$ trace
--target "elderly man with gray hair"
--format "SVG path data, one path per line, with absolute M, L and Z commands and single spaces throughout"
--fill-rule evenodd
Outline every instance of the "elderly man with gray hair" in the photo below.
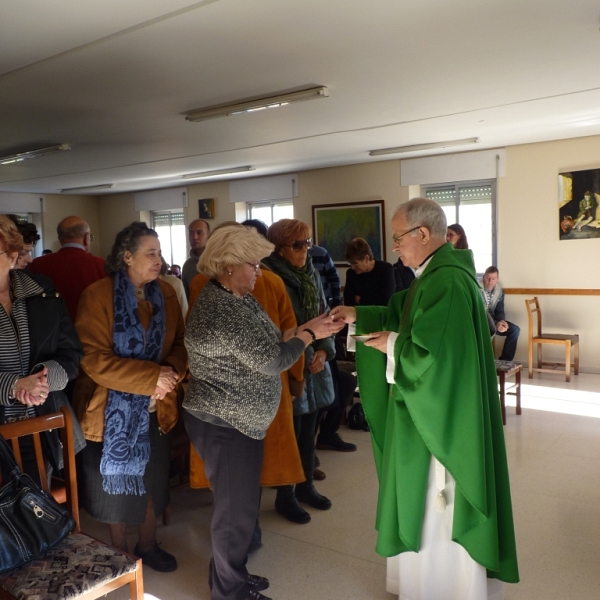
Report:
M 392 218 L 393 248 L 404 264 L 414 269 L 416 276 L 409 289 L 393 295 L 387 307 L 335 307 L 331 312 L 332 318 L 355 324 L 356 333 L 364 335 L 357 344 L 358 381 L 365 413 L 371 429 L 380 485 L 377 520 L 377 553 L 391 558 L 388 562 L 388 590 L 410 600 L 444 599 L 449 600 L 478 600 L 503 598 L 502 581 L 515 583 L 519 580 L 507 463 L 495 368 L 486 316 L 470 250 L 456 250 L 446 242 L 446 219 L 440 206 L 433 201 L 417 197 L 400 206 Z

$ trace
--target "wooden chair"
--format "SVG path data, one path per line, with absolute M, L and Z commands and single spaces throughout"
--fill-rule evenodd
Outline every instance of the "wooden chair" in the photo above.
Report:
M 44 490 L 49 491 L 42 450 L 40 432 L 60 428 L 63 447 L 66 490 L 66 504 L 76 523 L 76 529 L 59 544 L 34 561 L 13 570 L 0 574 L 0 600 L 14 600 L 18 598 L 33 597 L 42 600 L 50 597 L 56 600 L 78 599 L 93 600 L 129 583 L 130 600 L 143 600 L 142 560 L 122 552 L 80 532 L 72 418 L 68 409 L 64 406 L 60 412 L 7 424 L 0 425 L 0 434 L 11 443 L 17 462 L 22 466 L 18 438 L 32 435 L 40 481 Z
M 506 409 L 505 398 L 507 394 L 516 395 L 516 414 L 520 416 L 522 414 L 521 403 L 521 386 L 522 364 L 510 361 L 495 360 L 496 371 L 499 381 L 501 407 L 503 424 L 506 425 Z M 507 391 L 506 384 L 506 378 L 515 375 L 514 391 Z
M 528 336 L 528 354 L 529 368 L 528 373 L 531 380 L 534 371 L 550 373 L 565 373 L 566 382 L 570 381 L 571 366 L 573 368 L 575 376 L 579 374 L 579 334 L 570 335 L 568 334 L 542 333 L 542 318 L 538 297 L 532 299 L 526 299 L 525 301 L 528 314 L 528 323 L 529 327 Z M 548 362 L 544 362 L 542 358 L 542 344 L 561 345 L 565 347 L 565 363 Z M 533 360 L 533 347 L 535 343 L 537 350 L 537 367 L 534 367 Z M 537 333 L 534 334 L 534 315 L 536 315 L 537 321 Z M 542 368 L 545 366 L 554 366 L 554 368 Z M 572 349 L 574 358 L 571 364 Z M 564 369 L 560 368 L 562 365 Z

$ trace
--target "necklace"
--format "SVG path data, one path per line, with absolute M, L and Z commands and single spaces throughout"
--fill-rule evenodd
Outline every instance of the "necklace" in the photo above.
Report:
M 219 281 L 215 279 L 215 283 L 223 289 L 237 298 L 244 300 L 246 296 L 241 296 L 237 294 L 232 290 L 223 284 Z

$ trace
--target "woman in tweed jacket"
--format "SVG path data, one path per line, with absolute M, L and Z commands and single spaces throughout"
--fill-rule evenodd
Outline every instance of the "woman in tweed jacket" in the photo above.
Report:
M 251 294 L 256 278 L 261 275 L 259 261 L 272 252 L 273 246 L 253 229 L 228 226 L 215 231 L 209 239 L 198 265 L 199 270 L 212 279 L 200 294 L 191 312 L 185 335 L 185 343 L 189 354 L 191 378 L 183 406 L 186 429 L 196 450 L 203 459 L 214 497 L 214 506 L 211 530 L 213 553 L 209 570 L 209 582 L 212 600 L 265 600 L 261 592 L 270 585 L 265 578 L 248 574 L 246 567 L 247 555 L 259 508 L 261 467 L 264 435 L 277 410 L 281 392 L 280 372 L 288 369 L 314 340 L 330 336 L 341 327 L 326 317 L 313 319 L 300 328 L 281 333 Z

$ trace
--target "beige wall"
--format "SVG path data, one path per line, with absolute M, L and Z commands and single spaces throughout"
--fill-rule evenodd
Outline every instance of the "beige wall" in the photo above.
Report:
M 498 253 L 501 282 L 506 287 L 575 288 L 600 288 L 600 273 L 593 258 L 600 252 L 600 238 L 579 240 L 559 240 L 558 195 L 558 173 L 568 171 L 600 167 L 600 136 L 592 136 L 567 140 L 510 147 L 506 148 L 506 177 L 500 178 L 498 184 Z M 585 370 L 600 372 L 600 325 L 595 317 L 600 298 L 592 296 L 541 296 L 540 301 L 544 318 L 544 328 L 550 332 L 579 333 L 581 341 L 581 362 Z M 517 323 L 522 330 L 517 359 L 527 361 L 527 318 L 524 300 L 526 296 L 508 296 L 506 300 L 507 318 Z M 557 352 L 544 351 L 549 355 L 557 356 Z
M 60 221 L 68 216 L 78 216 L 86 220 L 90 226 L 91 232 L 95 238 L 91 246 L 91 252 L 98 255 L 101 245 L 101 229 L 98 197 L 77 195 L 59 195 L 45 194 L 45 211 L 42 215 L 42 225 L 44 248 L 49 248 L 54 251 L 60 250 L 56 229 Z
M 202 199 L 211 198 L 215 199 L 215 213 L 214 218 L 208 221 L 210 223 L 211 229 L 223 222 L 231 220 L 235 221 L 235 204 L 229 203 L 229 183 L 225 181 L 209 182 L 188 186 L 188 207 L 185 211 L 185 215 L 186 225 L 195 219 L 199 218 L 199 211 L 198 200 Z
M 140 213 L 135 211 L 134 198 L 134 193 L 119 194 L 103 196 L 99 199 L 99 210 L 101 234 L 101 243 L 98 255 L 105 258 L 109 254 L 115 239 L 117 233 L 127 225 L 134 221 L 140 220 Z
M 384 200 L 386 246 L 387 260 L 393 263 L 398 259 L 392 251 L 391 216 L 399 204 L 408 200 L 408 188 L 400 186 L 400 160 L 386 161 L 307 171 L 298 173 L 298 197 L 294 199 L 294 216 L 313 227 L 312 212 L 312 205 L 351 202 L 360 202 L 368 200 Z M 339 268 L 343 281 L 347 269 Z

